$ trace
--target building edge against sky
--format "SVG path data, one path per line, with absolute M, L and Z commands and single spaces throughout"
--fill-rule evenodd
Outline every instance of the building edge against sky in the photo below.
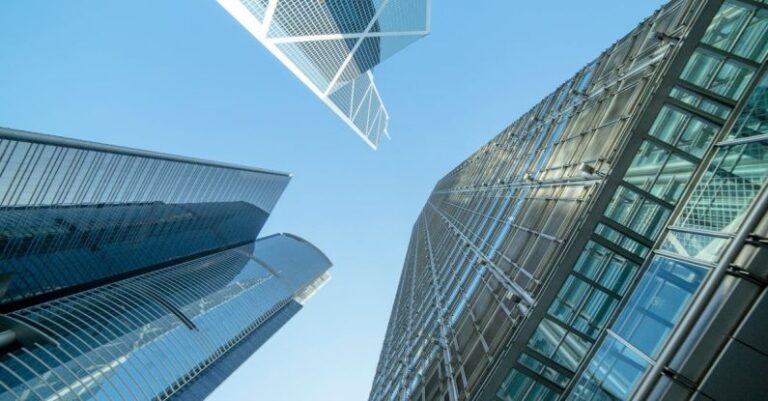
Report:
M 43 400 L 51 398 L 81 400 L 198 400 L 208 395 L 293 315 L 329 278 L 330 261 L 318 248 L 296 235 L 282 234 L 256 238 L 291 177 L 284 173 L 0 128 L 0 223 L 0 400 Z
M 732 400 L 761 399 L 768 389 L 762 374 L 768 367 L 768 345 L 765 337 L 766 317 L 768 172 L 768 3 L 750 0 L 676 0 L 668 3 L 438 182 L 414 227 L 370 396 L 370 401 L 439 400 Z
M 216 0 L 226 10 L 373 149 L 377 149 L 382 136 L 389 138 L 388 125 L 389 115 L 382 101 L 371 70 L 385 59 L 430 32 L 430 14 L 431 0 L 339 0 L 323 2 L 295 2 L 288 0 Z

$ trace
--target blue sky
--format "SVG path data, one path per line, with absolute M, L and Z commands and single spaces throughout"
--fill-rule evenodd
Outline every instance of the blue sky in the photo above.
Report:
M 662 0 L 434 1 L 432 34 L 389 59 L 376 70 L 377 84 L 389 110 L 392 141 L 386 142 L 374 153 L 213 0 L 52 1 L 8 0 L 0 2 L 0 126 L 293 172 L 294 177 L 263 233 L 291 231 L 317 244 L 335 263 L 332 280 L 306 307 L 213 394 L 210 400 L 358 401 L 367 399 L 413 222 L 438 179 L 662 4 Z

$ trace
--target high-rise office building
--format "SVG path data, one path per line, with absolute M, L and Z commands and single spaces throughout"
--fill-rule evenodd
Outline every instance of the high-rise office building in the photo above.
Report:
M 370 401 L 441 400 L 507 401 L 602 400 L 762 400 L 768 391 L 764 372 L 768 371 L 768 296 L 765 289 L 768 282 L 768 184 L 768 2 L 749 0 L 677 0 L 669 2 L 439 181 L 415 224 L 370 396 Z
M 382 136 L 389 136 L 387 129 L 389 116 L 374 82 L 371 69 L 393 54 L 430 32 L 430 0 L 335 0 L 313 1 L 277 0 L 218 0 L 219 3 L 370 146 L 376 149 Z
M 259 232 L 289 181 L 289 174 L 93 143 L 0 128 L 0 384 L 0 400 L 202 400 L 301 308 L 302 304 L 327 280 L 331 261 L 313 245 L 296 236 L 284 233 L 258 239 Z

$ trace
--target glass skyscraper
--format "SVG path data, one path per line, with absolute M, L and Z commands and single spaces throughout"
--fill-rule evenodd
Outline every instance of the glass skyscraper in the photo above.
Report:
M 0 128 L 0 400 L 202 400 L 290 318 L 313 293 L 329 279 L 330 261 L 320 250 L 295 235 L 281 234 L 258 238 L 261 229 L 289 181 L 287 174 Z
M 385 59 L 430 32 L 430 12 L 431 0 L 335 0 L 313 1 L 275 0 L 218 0 L 218 2 L 367 143 L 375 150 L 383 136 L 389 137 L 387 129 L 389 118 L 373 79 L 371 69 Z
M 768 393 L 767 293 L 768 277 L 768 184 L 768 0 L 675 0 L 664 6 L 439 181 L 414 226 L 400 282 L 370 396 L 370 401 L 449 401 L 758 400 Z

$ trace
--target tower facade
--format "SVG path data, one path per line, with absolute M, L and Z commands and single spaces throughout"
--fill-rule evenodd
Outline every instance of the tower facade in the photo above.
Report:
M 219 0 L 217 1 L 370 146 L 376 149 L 382 137 L 388 137 L 388 114 L 374 82 L 371 69 L 393 54 L 430 32 L 430 0 L 339 0 L 317 1 L 267 0 Z
M 291 177 L 287 174 L 0 128 L 0 220 L 2 224 L 0 252 L 0 400 L 195 400 L 204 398 L 296 312 L 307 298 L 328 279 L 329 259 L 309 242 L 287 233 L 258 239 L 259 232 Z
M 697 1 L 678 0 L 668 3 L 438 182 L 414 227 L 370 397 L 371 401 L 436 400 L 514 401 L 595 400 L 729 400 L 760 399 L 767 389 L 761 374 L 768 366 L 768 342 L 759 334 L 768 322 L 766 300 L 768 133 L 766 101 L 768 38 L 768 5 L 764 2 L 732 0 Z

